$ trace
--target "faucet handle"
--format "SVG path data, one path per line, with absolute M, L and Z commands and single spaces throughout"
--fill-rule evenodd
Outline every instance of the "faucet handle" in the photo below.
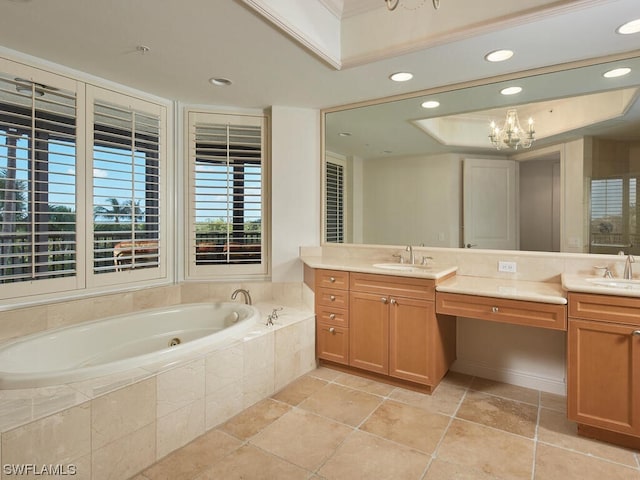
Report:
M 393 254 L 392 257 L 397 258 L 398 258 L 399 263 L 402 264 L 404 263 L 404 258 L 402 254 Z
M 426 265 L 428 264 L 428 260 L 433 260 L 433 257 L 429 256 L 422 256 L 421 266 L 422 265 Z

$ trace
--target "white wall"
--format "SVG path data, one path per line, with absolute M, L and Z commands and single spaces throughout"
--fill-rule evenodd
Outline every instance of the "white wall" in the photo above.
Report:
M 363 161 L 363 202 L 364 206 L 363 241 L 369 244 L 407 244 L 418 245 L 423 244 L 438 247 L 457 247 L 459 239 L 461 187 L 460 183 L 461 161 L 458 155 L 427 156 L 372 159 Z
M 272 135 L 271 174 L 272 282 L 298 282 L 303 280 L 302 263 L 299 258 L 299 246 L 304 245 L 317 245 L 320 238 L 320 188 L 321 182 L 320 171 L 320 116 L 318 110 L 276 106 L 271 109 Z

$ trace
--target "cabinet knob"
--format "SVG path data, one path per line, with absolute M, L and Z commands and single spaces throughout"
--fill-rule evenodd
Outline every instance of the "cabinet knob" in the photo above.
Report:
M 636 330 L 632 332 L 632 335 L 635 336 L 640 336 L 640 330 Z
M 329 332 L 333 334 L 334 332 L 335 334 L 335 329 L 336 328 L 333 327 L 329 328 Z
M 330 296 L 330 301 L 335 301 L 336 297 L 333 295 Z
M 336 279 L 334 278 L 336 277 L 330 277 L 329 280 L 331 283 L 334 283 Z
M 334 320 L 336 316 L 334 313 L 333 313 L 329 315 L 329 319 Z
M 397 304 L 397 301 L 396 300 L 392 298 L 390 301 L 391 304 L 393 305 Z
M 386 304 L 388 300 L 386 297 L 381 297 L 381 299 L 382 303 Z
M 499 307 L 495 306 L 493 306 L 491 310 L 493 314 L 494 313 L 498 313 L 499 311 Z

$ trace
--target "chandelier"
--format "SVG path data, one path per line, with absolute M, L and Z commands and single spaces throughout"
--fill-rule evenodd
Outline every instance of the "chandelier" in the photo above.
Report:
M 511 148 L 516 150 L 519 148 L 530 148 L 535 138 L 535 131 L 533 125 L 533 119 L 529 118 L 526 132 L 520 125 L 516 109 L 508 109 L 504 125 L 501 130 L 492 120 L 490 126 L 490 131 L 489 138 L 493 146 L 499 150 L 503 148 Z
M 392 11 L 395 10 L 398 5 L 400 0 L 384 0 L 386 4 L 388 10 Z M 438 9 L 440 5 L 440 0 L 432 0 L 433 6 L 436 9 Z M 421 5 L 424 4 L 426 0 L 422 0 L 424 1 L 417 7 L 423 6 Z M 414 8 L 410 10 L 414 10 L 417 8 Z

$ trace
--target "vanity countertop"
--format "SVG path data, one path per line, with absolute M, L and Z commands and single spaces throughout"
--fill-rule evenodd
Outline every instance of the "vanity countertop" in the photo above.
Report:
M 436 292 L 441 292 L 472 295 L 518 300 L 555 304 L 567 304 L 566 293 L 560 283 L 527 281 L 456 275 L 436 285 Z
M 308 266 L 314 268 L 367 273 L 409 277 L 434 279 L 437 280 L 446 277 L 457 271 L 457 266 L 445 265 L 434 263 L 425 266 L 419 265 L 412 266 L 407 264 L 397 264 L 398 267 L 406 267 L 408 270 L 395 270 L 391 268 L 395 265 L 387 261 L 379 260 L 367 260 L 359 258 L 352 258 L 312 256 L 300 256 L 301 260 Z M 385 268 L 375 267 L 376 264 L 390 265 L 390 268 Z
M 636 279 L 631 281 L 615 278 L 608 279 L 601 276 L 590 276 L 575 274 L 565 274 L 561 276 L 562 286 L 566 291 L 618 296 L 636 297 L 640 297 L 640 280 Z

